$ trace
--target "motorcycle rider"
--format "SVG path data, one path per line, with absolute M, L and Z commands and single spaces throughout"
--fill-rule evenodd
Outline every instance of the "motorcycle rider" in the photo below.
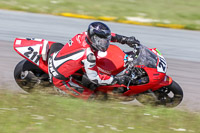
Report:
M 124 75 L 120 76 L 109 75 L 101 74 L 98 69 L 96 65 L 96 57 L 99 52 L 106 52 L 111 42 L 117 42 L 122 44 L 126 44 L 132 48 L 135 44 L 141 44 L 135 37 L 128 37 L 116 34 L 111 32 L 111 31 L 107 25 L 101 22 L 94 22 L 89 25 L 87 31 L 80 34 L 75 35 L 67 44 L 63 46 L 62 44 L 58 43 L 53 44 L 49 52 L 49 56 L 48 65 L 50 81 L 57 87 L 61 90 L 71 95 L 84 99 L 88 99 L 93 92 L 93 90 L 84 90 L 84 92 L 80 92 L 73 88 L 70 76 L 79 70 L 84 67 L 86 73 L 86 77 L 93 83 L 97 85 L 107 85 L 116 83 L 120 84 L 124 84 L 128 77 Z

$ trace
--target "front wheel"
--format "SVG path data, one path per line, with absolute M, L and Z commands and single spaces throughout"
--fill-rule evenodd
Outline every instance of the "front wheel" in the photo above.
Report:
M 171 84 L 171 85 L 163 87 L 159 89 L 154 92 L 150 93 L 145 93 L 138 96 L 136 98 L 140 103 L 145 104 L 149 104 L 159 106 L 159 105 L 169 107 L 175 107 L 180 104 L 183 99 L 183 91 L 181 87 L 180 88 L 179 84 L 174 81 Z

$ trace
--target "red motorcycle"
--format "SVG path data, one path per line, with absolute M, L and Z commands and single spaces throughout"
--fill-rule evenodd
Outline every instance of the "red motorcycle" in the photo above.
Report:
M 97 97 L 101 94 L 106 98 L 111 95 L 122 100 L 133 100 L 136 98 L 140 103 L 144 104 L 163 105 L 169 107 L 174 107 L 181 103 L 183 96 L 183 92 L 181 87 L 170 77 L 166 75 L 167 68 L 167 64 L 165 59 L 159 51 L 155 48 L 150 49 L 142 45 L 128 52 L 123 52 L 120 48 L 115 45 L 110 45 L 106 52 L 99 52 L 97 58 L 97 64 L 99 71 L 105 74 L 111 75 L 115 75 L 119 74 L 130 76 L 130 81 L 126 85 L 122 84 L 123 85 L 116 84 L 105 86 L 97 86 L 91 82 L 86 78 L 84 68 L 83 68 L 70 76 L 70 82 L 69 82 L 73 89 L 68 90 L 72 95 L 76 96 L 84 91 L 89 92 L 91 91 L 91 86 L 96 87 L 95 91 L 94 96 Z M 37 84 L 44 86 L 48 84 L 50 85 L 49 81 L 47 61 L 48 61 L 48 52 L 54 42 L 49 41 L 42 39 L 27 38 L 25 39 L 20 38 L 16 38 L 14 44 L 14 48 L 16 52 L 26 59 L 18 63 L 15 68 L 14 73 L 14 77 L 18 85 L 25 91 L 30 92 Z

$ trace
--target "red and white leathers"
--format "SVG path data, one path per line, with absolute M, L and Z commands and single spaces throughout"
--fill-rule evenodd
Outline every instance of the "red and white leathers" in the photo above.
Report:
M 105 75 L 100 74 L 98 69 L 96 65 L 96 56 L 94 55 L 97 55 L 93 49 L 91 48 L 90 43 L 87 38 L 87 32 L 83 32 L 82 34 L 78 34 L 71 39 L 70 42 L 63 46 L 63 48 L 59 51 L 54 53 L 49 57 L 48 66 L 50 79 L 56 87 L 57 87 L 63 91 L 72 95 L 76 97 L 79 97 L 84 99 L 88 99 L 89 96 L 88 93 L 92 94 L 94 92 L 90 90 L 89 90 L 83 91 L 85 92 L 81 93 L 70 87 L 70 76 L 83 67 L 84 67 L 87 77 L 93 82 L 97 84 L 102 85 L 111 84 L 113 80 L 113 76 Z M 119 35 L 112 33 L 112 37 L 111 41 L 116 42 L 120 42 L 119 37 Z

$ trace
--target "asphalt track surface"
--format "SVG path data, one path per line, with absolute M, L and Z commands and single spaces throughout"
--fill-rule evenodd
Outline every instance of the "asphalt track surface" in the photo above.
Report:
M 128 36 L 134 36 L 139 39 L 141 43 L 151 48 L 155 47 L 159 49 L 166 59 L 168 63 L 168 69 L 167 74 L 173 78 L 183 89 L 184 93 L 184 97 L 183 102 L 176 108 L 200 112 L 200 44 L 200 32 L 198 31 L 179 30 L 153 27 L 139 26 L 124 24 L 104 22 L 111 28 L 112 32 Z M 1 72 L 0 73 L 1 80 L 0 81 L 0 88 L 8 89 L 14 91 L 23 92 L 16 84 L 13 77 L 13 73 L 15 65 L 23 58 L 18 55 L 13 49 L 13 42 L 16 37 L 20 37 L 27 38 L 27 37 L 40 38 L 52 41 L 60 42 L 65 44 L 69 39 L 78 33 L 82 32 L 86 30 L 89 23 L 96 20 L 87 20 L 48 15 L 19 12 L 0 10 L 0 62 L 1 60 L 0 68 Z M 120 46 L 123 50 L 128 51 L 128 47 L 116 44 Z

